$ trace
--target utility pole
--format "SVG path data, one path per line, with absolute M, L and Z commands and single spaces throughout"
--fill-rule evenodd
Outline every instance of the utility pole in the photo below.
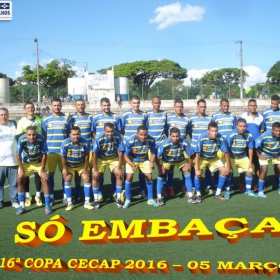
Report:
M 37 64 L 37 79 L 38 95 L 38 103 L 42 102 L 41 101 L 40 91 L 39 76 L 39 62 L 38 47 L 38 39 L 36 38 L 35 37 L 34 41 L 36 44 L 36 48 Z
M 243 57 L 242 44 L 242 40 L 238 40 L 240 41 L 236 41 L 235 43 L 239 43 L 240 45 L 240 99 L 243 99 Z

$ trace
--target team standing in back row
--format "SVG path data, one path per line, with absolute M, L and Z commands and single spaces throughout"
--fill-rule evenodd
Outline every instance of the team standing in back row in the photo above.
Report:
M 103 201 L 104 172 L 107 165 L 111 173 L 112 191 L 117 207 L 127 209 L 131 204 L 131 191 L 133 176 L 136 170 L 139 169 L 139 196 L 146 199 L 148 204 L 156 207 L 164 204 L 163 196 L 174 197 L 173 176 L 175 165 L 182 173 L 183 180 L 182 189 L 191 204 L 202 203 L 201 187 L 200 182 L 202 173 L 205 168 L 206 193 L 215 194 L 215 198 L 222 201 L 230 200 L 230 190 L 233 186 L 233 168 L 238 168 L 241 182 L 239 190 L 249 197 L 265 198 L 264 189 L 269 160 L 273 163 L 275 175 L 274 187 L 280 190 L 280 123 L 279 96 L 274 94 L 271 98 L 271 106 L 261 114 L 257 113 L 257 105 L 254 99 L 248 100 L 248 111 L 241 115 L 239 119 L 229 112 L 229 101 L 225 99 L 220 100 L 220 110 L 211 117 L 206 114 L 206 101 L 202 99 L 197 102 L 197 113 L 188 118 L 183 112 L 183 101 L 179 99 L 174 100 L 174 113 L 168 116 L 166 112 L 160 109 L 161 101 L 157 96 L 152 99 L 152 109 L 146 112 L 140 111 L 140 99 L 133 95 L 130 100 L 131 108 L 120 117 L 111 111 L 111 105 L 108 97 L 100 100 L 101 112 L 95 116 L 85 113 L 85 100 L 75 100 L 76 113 L 68 117 L 61 112 L 62 104 L 58 98 L 51 101 L 52 114 L 42 120 L 35 115 L 34 103 L 28 102 L 24 106 L 26 116 L 17 123 L 9 120 L 8 110 L 0 107 L 0 142 L 3 148 L 0 152 L 0 208 L 3 208 L 4 179 L 8 178 L 10 186 L 10 198 L 17 215 L 25 214 L 25 208 L 31 205 L 32 197 L 29 191 L 29 175 L 34 172 L 36 190 L 35 201 L 38 206 L 42 206 L 41 187 L 43 185 L 46 215 L 52 213 L 51 207 L 54 203 L 54 176 L 57 166 L 62 175 L 63 202 L 67 204 L 66 211 L 74 209 L 74 201 L 81 201 L 81 177 L 84 182 L 84 191 L 85 199 L 84 208 L 90 210 L 99 208 L 99 203 Z M 157 197 L 154 201 L 152 173 L 155 169 L 159 169 L 156 187 Z M 75 197 L 73 202 L 71 182 L 74 175 L 75 181 Z M 214 173 L 214 188 L 211 187 L 211 173 Z M 253 174 L 255 174 L 255 186 L 252 191 Z M 224 196 L 220 195 L 224 185 L 226 190 Z M 89 203 L 93 192 L 93 204 Z

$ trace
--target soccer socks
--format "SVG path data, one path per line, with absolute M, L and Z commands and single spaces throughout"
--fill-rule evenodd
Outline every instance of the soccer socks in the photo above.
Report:
M 80 192 L 81 188 L 80 183 L 76 183 L 78 184 L 75 184 L 75 194 L 76 196 L 80 196 Z
M 116 186 L 117 199 L 121 199 L 122 190 L 122 186 L 120 185 L 121 186 Z
M 139 173 L 139 177 L 138 175 L 139 180 L 140 188 L 139 186 L 139 191 L 141 192 L 145 190 L 145 188 L 146 182 L 144 173 L 140 172 Z
M 246 173 L 245 178 L 246 188 L 246 192 L 250 192 L 251 191 L 251 187 L 253 179 L 253 176 L 251 175 L 247 175 Z
M 115 194 L 116 192 L 116 179 L 115 175 L 111 173 L 111 181 L 112 187 L 111 185 L 112 190 L 112 194 Z
M 160 198 L 161 198 L 161 195 L 164 184 L 164 177 L 162 177 L 158 176 L 157 179 L 157 187 L 156 185 L 157 189 L 157 197 Z
M 84 186 L 85 202 L 88 203 L 89 203 L 90 199 L 91 189 L 91 183 L 89 182 L 84 182 Z M 76 194 L 77 196 L 77 193 Z
M 51 197 L 53 197 L 54 191 L 54 174 L 52 173 L 53 174 L 49 174 L 49 179 L 50 191 Z
M 148 197 L 148 200 L 153 199 L 153 182 L 152 180 L 150 181 L 146 181 L 147 188 L 148 194 L 147 193 Z
M 22 208 L 25 208 L 25 196 L 24 192 L 18 192 L 18 197 L 19 203 Z
M 263 192 L 264 187 L 265 183 L 266 182 L 260 179 L 259 180 L 259 193 L 262 192 Z
M 211 172 L 207 167 L 205 171 L 206 186 L 211 186 Z
M 126 197 L 126 201 L 130 201 L 131 199 L 131 192 L 132 182 L 129 182 L 125 181 L 125 187 Z
M 41 193 L 41 188 L 42 182 L 41 184 L 41 179 L 40 175 L 36 172 L 34 172 L 35 179 L 36 193 L 38 192 L 40 193 L 40 191 Z M 41 197 L 40 196 L 40 194 L 39 195 L 39 196 L 37 194 L 36 196 Z
M 195 175 L 194 179 L 194 183 L 196 191 L 200 193 L 201 192 L 200 187 L 200 178 L 197 178 Z M 191 197 L 192 197 L 192 191 L 189 192 L 188 190 L 188 196 Z
M 168 183 L 168 188 L 172 188 L 173 186 L 173 181 L 174 173 L 173 172 L 169 172 L 167 173 Z
M 219 171 L 215 171 L 217 172 L 214 172 L 214 185 L 217 186 L 218 186 L 219 178 Z
M 97 186 L 92 186 L 93 193 L 94 199 L 94 201 L 98 201 L 98 197 L 100 186 L 101 185 Z M 99 180 L 99 184 L 100 182 L 101 177 Z
M 193 185 L 191 177 L 191 174 L 189 173 L 185 174 L 183 174 L 184 180 L 184 185 L 186 186 L 188 193 L 189 196 L 191 192 L 192 194 Z
M 218 187 L 216 191 L 216 195 L 215 193 L 216 196 L 220 195 L 222 189 L 226 181 L 226 177 L 224 177 L 224 176 L 220 174 L 219 177 L 219 182 Z
M 50 208 L 50 195 L 48 194 L 44 194 L 45 204 L 46 207 L 49 208 Z
M 71 185 L 71 181 L 65 181 L 64 186 L 64 191 L 66 195 L 67 199 L 68 206 L 70 204 L 72 204 L 72 192 Z
M 102 177 L 99 177 L 99 194 L 102 194 L 104 182 L 104 176 L 100 176 Z

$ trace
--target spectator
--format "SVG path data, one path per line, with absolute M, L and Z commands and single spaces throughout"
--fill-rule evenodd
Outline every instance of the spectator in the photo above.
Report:
M 122 100 L 120 95 L 117 95 L 116 99 L 118 106 L 118 108 L 121 108 L 122 106 Z

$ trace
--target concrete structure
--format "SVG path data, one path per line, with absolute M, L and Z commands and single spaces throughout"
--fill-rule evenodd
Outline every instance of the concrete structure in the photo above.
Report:
M 127 101 L 129 98 L 129 79 L 126 77 L 117 77 L 114 79 L 115 85 L 115 96 L 120 95 L 122 101 Z
M 9 79 L 7 78 L 0 78 L 0 103 L 10 103 L 10 94 Z

